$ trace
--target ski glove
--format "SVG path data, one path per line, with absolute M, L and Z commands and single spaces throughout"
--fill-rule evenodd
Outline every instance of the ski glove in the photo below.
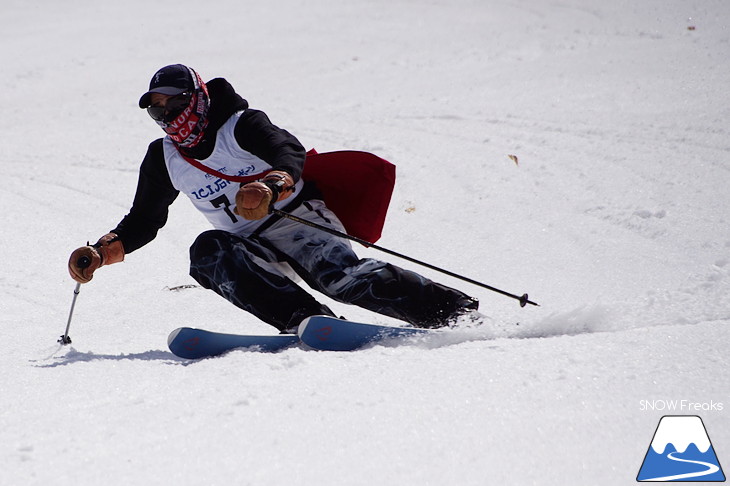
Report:
M 255 220 L 262 219 L 270 213 L 274 203 L 288 198 L 294 189 L 294 182 L 292 176 L 286 172 L 282 171 L 271 171 L 261 180 L 242 185 L 236 196 L 236 205 L 234 212 L 239 215 L 248 220 Z
M 77 249 L 71 254 L 68 266 L 71 277 L 76 281 L 80 283 L 87 283 L 93 278 L 93 274 L 95 270 L 102 266 L 120 262 L 124 260 L 125 253 L 122 242 L 116 234 L 112 233 L 108 233 L 99 239 L 97 243 L 93 245 L 88 245 Z

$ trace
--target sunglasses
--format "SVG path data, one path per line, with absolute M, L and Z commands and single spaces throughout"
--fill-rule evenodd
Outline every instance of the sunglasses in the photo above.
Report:
M 156 121 L 169 123 L 179 116 L 189 104 L 193 93 L 185 92 L 169 98 L 164 106 L 154 105 L 147 107 L 147 111 L 151 118 Z

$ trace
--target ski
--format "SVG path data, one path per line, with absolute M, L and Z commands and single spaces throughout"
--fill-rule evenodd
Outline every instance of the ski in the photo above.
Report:
M 234 349 L 243 348 L 249 348 L 264 352 L 274 352 L 299 343 L 298 335 L 285 334 L 275 335 L 245 335 L 221 333 L 186 327 L 182 327 L 172 331 L 168 338 L 168 346 L 171 352 L 177 356 L 188 359 L 198 359 L 216 356 Z
M 432 330 L 410 327 L 397 327 L 355 322 L 328 316 L 312 316 L 305 319 L 298 328 L 299 339 L 308 346 L 318 350 L 341 351 L 351 351 L 362 347 L 370 343 L 389 339 L 422 335 L 433 332 Z

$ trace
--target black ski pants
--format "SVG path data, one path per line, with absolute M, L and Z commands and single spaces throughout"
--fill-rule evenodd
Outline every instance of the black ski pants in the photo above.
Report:
M 479 306 L 476 300 L 459 291 L 434 282 L 418 274 L 375 259 L 358 259 L 348 240 L 287 219 L 281 219 L 259 234 L 244 236 L 217 230 L 207 231 L 198 236 L 190 250 L 191 265 L 189 274 L 204 287 L 213 290 L 240 308 L 247 311 L 283 332 L 294 332 L 304 318 L 316 314 L 335 315 L 332 311 L 295 283 L 297 275 L 312 288 L 340 302 L 357 305 L 366 309 L 405 321 L 417 327 L 437 327 L 445 325 L 459 314 Z M 309 200 L 293 210 L 293 214 L 343 232 L 344 228 L 334 214 L 320 200 Z

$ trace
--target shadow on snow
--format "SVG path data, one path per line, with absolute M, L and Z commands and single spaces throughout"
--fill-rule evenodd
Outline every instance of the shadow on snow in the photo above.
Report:
M 82 362 L 101 361 L 159 361 L 166 364 L 181 365 L 189 364 L 191 361 L 180 358 L 168 351 L 158 350 L 151 350 L 139 353 L 121 354 L 99 354 L 91 352 L 80 352 L 71 347 L 65 355 L 59 356 L 52 355 L 48 358 L 40 360 L 31 360 L 37 367 L 44 368 L 52 368 L 69 365 Z M 53 362 L 47 363 L 42 363 L 49 360 L 53 360 Z

